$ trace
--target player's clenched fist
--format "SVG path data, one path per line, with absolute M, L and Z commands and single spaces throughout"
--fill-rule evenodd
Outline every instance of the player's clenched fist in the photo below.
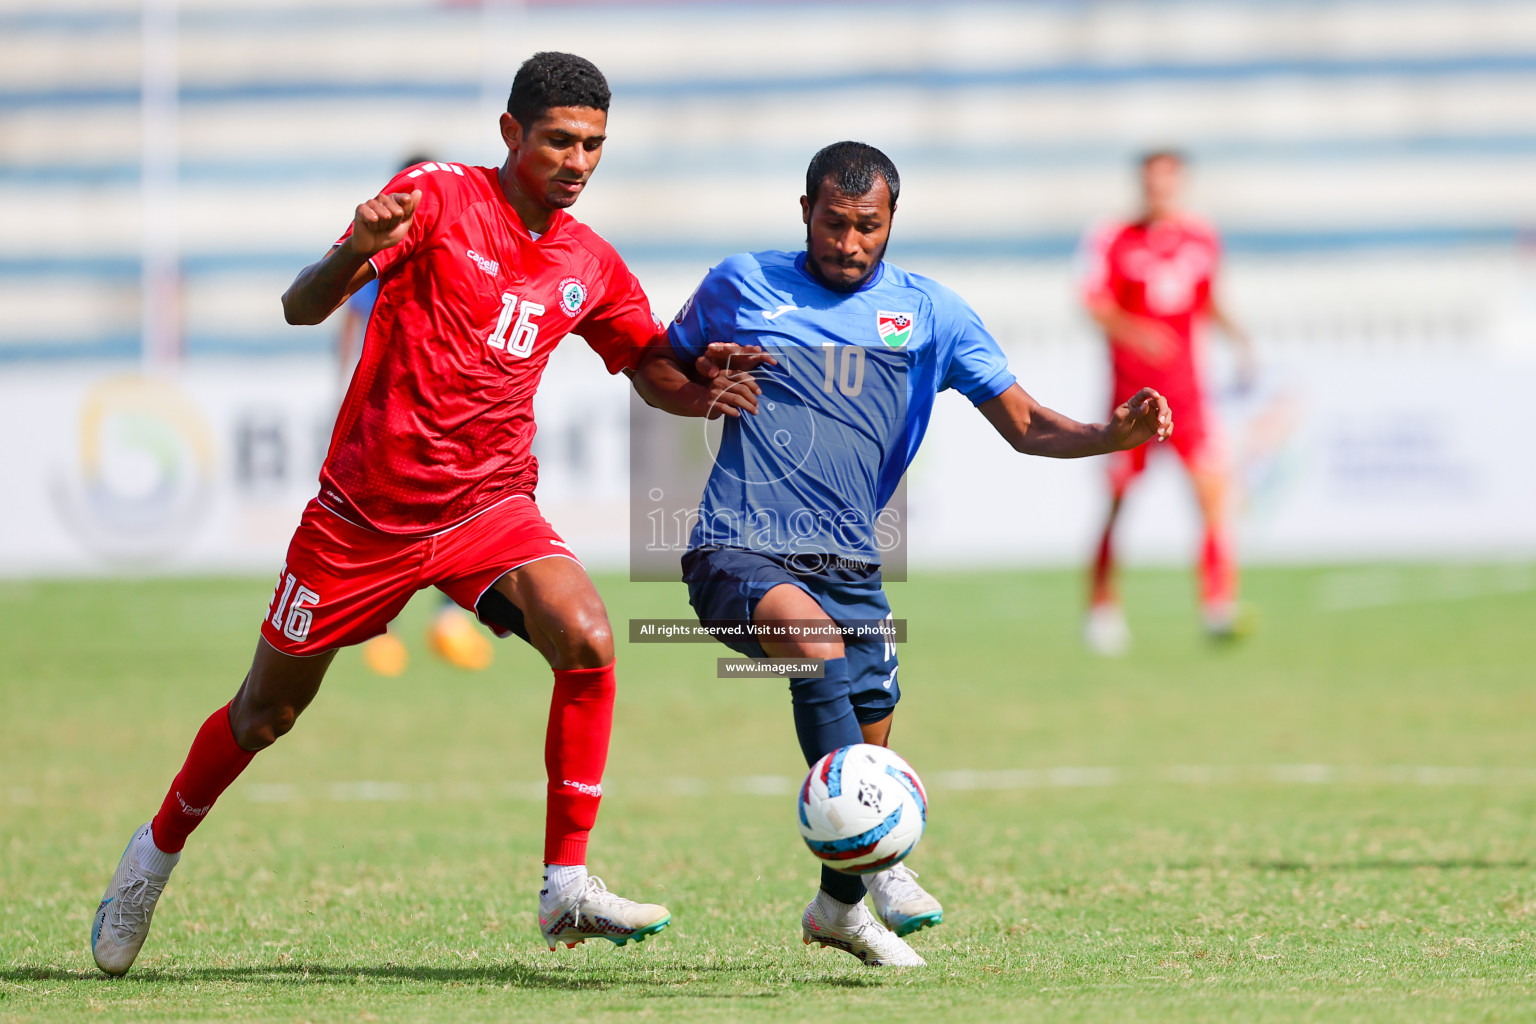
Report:
M 1173 434 L 1173 422 L 1171 410 L 1165 397 L 1152 388 L 1143 388 L 1115 410 L 1110 425 L 1110 430 L 1120 449 L 1133 448 L 1154 437 L 1159 441 L 1167 440 Z
M 361 204 L 356 208 L 351 239 L 352 248 L 359 255 L 370 256 L 402 241 L 410 229 L 412 218 L 422 196 L 420 189 L 409 193 L 383 193 Z

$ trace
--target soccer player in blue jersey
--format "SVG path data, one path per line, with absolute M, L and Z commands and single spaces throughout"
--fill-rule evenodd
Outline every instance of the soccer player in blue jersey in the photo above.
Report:
M 731 370 L 754 365 L 755 415 L 730 415 L 682 564 L 692 606 L 704 623 L 744 621 L 785 631 L 774 638 L 727 640 L 728 645 L 750 657 L 822 658 L 824 677 L 790 680 L 795 729 L 807 764 L 848 743 L 886 744 L 900 693 L 894 644 L 792 632 L 796 623 L 866 623 L 891 616 L 881 583 L 882 513 L 921 443 L 938 392 L 954 389 L 969 399 L 1019 453 L 1078 458 L 1125 449 L 1172 434 L 1172 415 L 1160 394 L 1145 388 L 1116 410 L 1108 424 L 1082 424 L 1038 404 L 1017 383 L 997 343 L 965 301 L 944 286 L 883 261 L 901 184 L 895 167 L 879 149 L 844 141 L 819 151 L 809 165 L 801 208 L 807 231 L 807 251 L 732 255 L 710 271 L 669 329 L 670 353 L 659 352 L 642 364 L 636 379 L 648 401 L 666 409 L 667 376 L 692 365 L 701 374 L 724 354 L 743 357 Z M 942 920 L 942 906 L 899 864 L 868 879 L 877 918 L 864 908 L 865 879 L 823 868 L 820 890 L 802 916 L 802 938 L 849 951 L 868 966 L 923 964 L 901 936 Z

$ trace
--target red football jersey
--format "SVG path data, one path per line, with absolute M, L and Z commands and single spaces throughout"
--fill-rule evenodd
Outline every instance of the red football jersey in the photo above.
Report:
M 537 479 L 533 398 L 552 351 L 566 335 L 575 331 L 602 357 L 610 374 L 635 366 L 641 349 L 666 335 L 637 280 L 611 246 L 564 211 L 555 211 L 547 231 L 535 240 L 504 196 L 495 169 L 431 161 L 400 173 L 384 190 L 391 193 L 423 192 L 406 239 L 370 258 L 380 282 L 360 359 L 338 416 L 320 479 L 322 503 L 349 520 L 390 534 L 419 535 L 444 530 L 515 494 L 533 494 Z
M 1176 394 L 1197 395 L 1201 386 L 1196 331 L 1207 310 L 1220 253 L 1219 237 L 1209 225 L 1187 214 L 1174 220 L 1152 223 L 1111 223 L 1091 233 L 1085 245 L 1085 298 L 1109 297 L 1125 312 L 1163 322 L 1176 334 L 1179 344 L 1164 358 L 1153 358 L 1115 338 L 1109 339 L 1118 391 L 1152 385 L 1172 397 Z M 1117 402 L 1129 395 L 1117 395 Z

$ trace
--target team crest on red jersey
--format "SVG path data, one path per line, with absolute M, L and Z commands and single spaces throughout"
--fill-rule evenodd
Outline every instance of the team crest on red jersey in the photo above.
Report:
M 585 286 L 578 278 L 570 277 L 565 279 L 560 283 L 559 290 L 561 306 L 568 315 L 574 316 L 580 312 L 587 298 L 587 290 Z
M 915 315 L 910 313 L 877 311 L 877 329 L 880 337 L 889 347 L 898 348 L 904 345 L 910 340 Z

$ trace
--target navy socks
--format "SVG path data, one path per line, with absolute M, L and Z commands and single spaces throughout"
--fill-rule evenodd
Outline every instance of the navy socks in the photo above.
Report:
M 862 742 L 862 734 L 851 703 L 847 658 L 837 658 L 824 661 L 825 675 L 820 679 L 791 679 L 790 687 L 796 733 L 808 766 L 814 764 L 820 757 L 842 746 Z
M 837 658 L 824 661 L 824 677 L 820 679 L 791 679 L 790 688 L 797 736 L 808 766 L 836 748 L 864 741 L 851 701 L 847 658 Z M 866 889 L 862 878 L 822 867 L 821 889 L 842 903 L 853 904 L 863 901 Z

